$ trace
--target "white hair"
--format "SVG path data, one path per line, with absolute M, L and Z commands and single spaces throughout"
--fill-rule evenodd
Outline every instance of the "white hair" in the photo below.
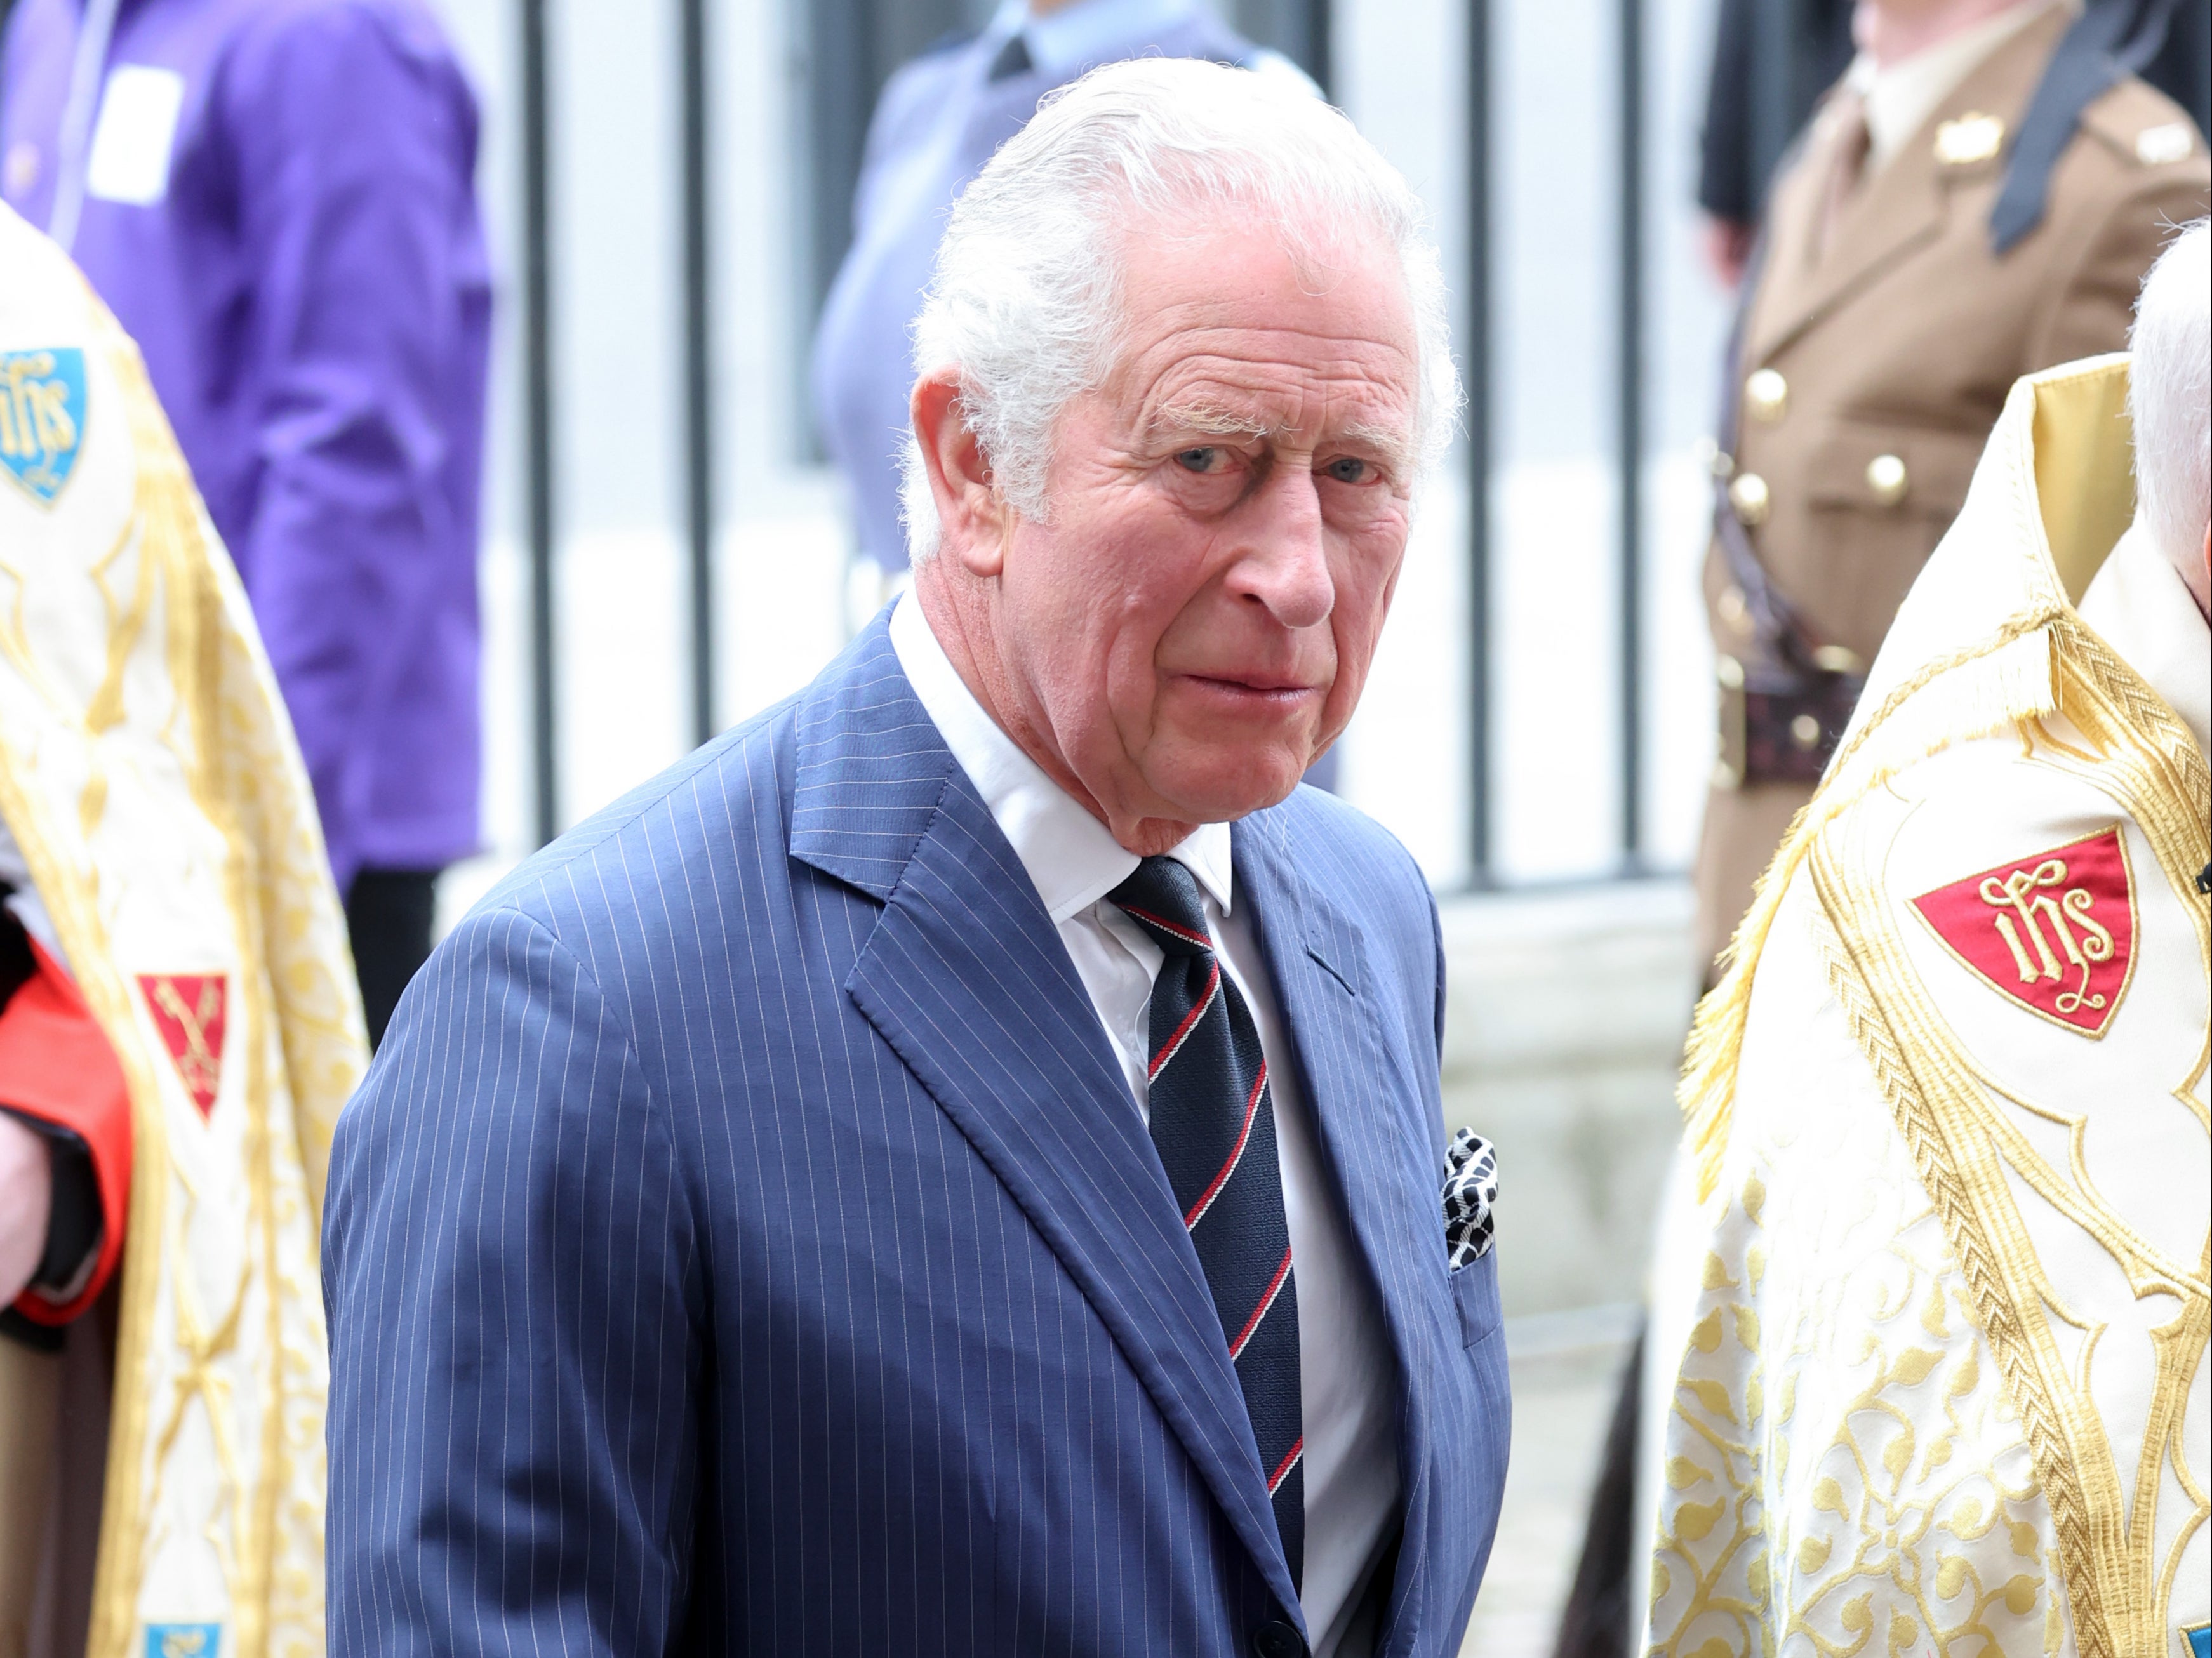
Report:
M 1099 68 L 1048 98 L 1025 128 L 1004 146 L 954 204 L 914 338 L 916 378 L 957 373 L 965 424 L 977 440 L 1000 492 L 1019 513 L 1042 522 L 1048 514 L 1045 485 L 1056 421 L 1072 398 L 1105 383 L 1124 341 L 1121 258 L 1133 226 L 1218 221 L 1225 212 L 1275 228 L 1301 267 L 1326 269 L 1328 253 L 1368 236 L 1395 249 L 1416 329 L 1420 366 L 1415 434 L 1417 471 L 1427 471 L 1448 446 L 1461 395 L 1449 350 L 1443 273 L 1419 200 L 1402 178 L 1346 118 L 1290 79 L 1198 60 L 1143 58 Z M 920 446 L 908 434 L 902 495 L 911 556 L 918 564 L 935 553 L 940 529 Z
M 2129 394 L 2140 514 L 2163 553 L 2185 572 L 2197 562 L 2212 508 L 2212 227 L 2201 218 L 2186 227 L 2155 262 L 2143 283 L 2130 337 L 2132 357 Z

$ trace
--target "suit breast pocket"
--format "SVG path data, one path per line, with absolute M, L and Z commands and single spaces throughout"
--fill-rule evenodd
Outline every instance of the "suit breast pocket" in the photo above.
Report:
M 1498 1329 L 1502 1319 L 1496 1269 L 1497 1254 L 1494 1249 L 1449 1274 L 1449 1288 L 1457 1309 L 1465 1347 L 1471 1347 Z

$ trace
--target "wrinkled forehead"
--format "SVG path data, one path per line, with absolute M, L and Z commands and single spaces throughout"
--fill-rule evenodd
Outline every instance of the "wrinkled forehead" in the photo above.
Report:
M 1231 222 L 1132 230 L 1122 246 L 1121 338 L 1101 391 L 1113 404 L 1116 422 L 1133 434 L 1164 428 L 1260 434 L 1317 442 L 1352 435 L 1412 451 L 1419 411 L 1420 342 L 1396 248 L 1380 237 L 1290 238 L 1272 224 Z

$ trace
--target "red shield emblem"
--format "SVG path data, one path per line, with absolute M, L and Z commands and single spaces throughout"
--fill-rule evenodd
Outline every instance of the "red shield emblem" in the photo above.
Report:
M 188 1093 L 204 1119 L 210 1114 L 218 1094 L 227 1016 L 227 978 L 222 975 L 138 975 L 138 982 L 153 1018 Z
M 2040 1016 L 2092 1037 L 2101 1036 L 2119 1005 L 2130 977 L 2136 921 L 2130 872 L 2121 829 L 2116 825 L 2091 836 L 1965 878 L 1914 899 L 1915 908 L 1955 957 L 1998 992 Z

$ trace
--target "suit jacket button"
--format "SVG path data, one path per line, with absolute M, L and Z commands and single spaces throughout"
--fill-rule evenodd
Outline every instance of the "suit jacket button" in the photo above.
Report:
M 1305 1643 L 1292 1625 L 1275 1619 L 1260 1626 L 1251 1636 L 1250 1649 L 1255 1658 L 1307 1658 L 1308 1649 Z
M 1883 453 L 1869 462 L 1865 476 L 1869 487 L 1881 503 L 1886 506 L 1894 506 L 1904 499 L 1909 486 L 1907 469 L 1903 460 L 1893 453 Z

